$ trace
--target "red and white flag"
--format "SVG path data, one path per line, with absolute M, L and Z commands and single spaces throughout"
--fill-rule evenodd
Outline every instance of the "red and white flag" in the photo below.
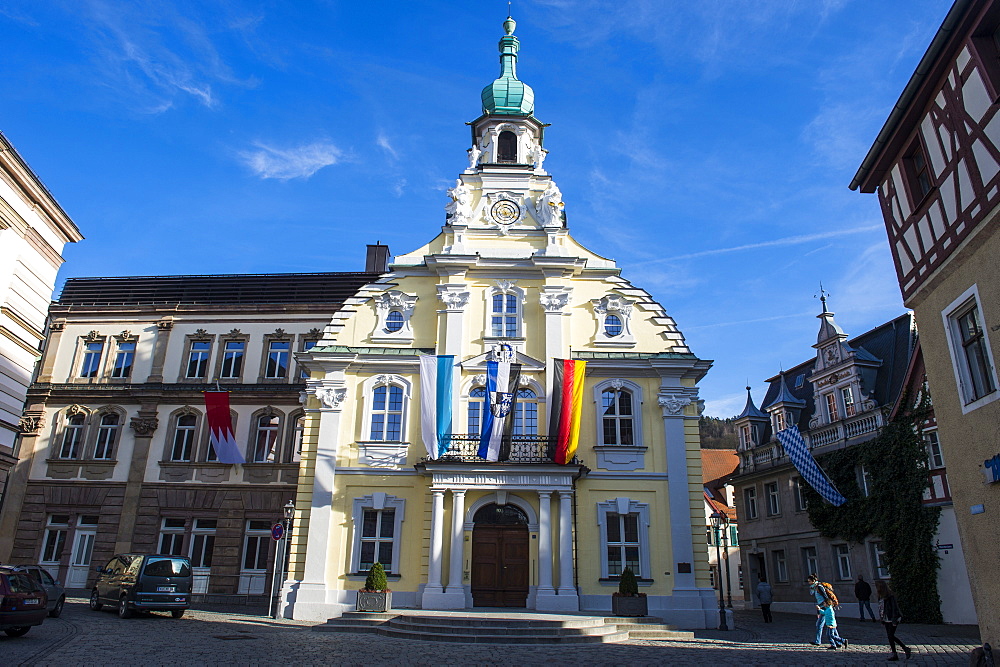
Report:
M 219 391 L 205 391 L 204 395 L 211 442 L 219 462 L 230 464 L 245 464 L 245 459 L 235 439 L 232 426 L 230 409 L 229 392 Z

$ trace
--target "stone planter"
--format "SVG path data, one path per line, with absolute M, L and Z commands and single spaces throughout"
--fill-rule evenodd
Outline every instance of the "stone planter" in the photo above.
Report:
M 626 596 L 612 595 L 612 613 L 614 616 L 631 617 L 642 617 L 648 615 L 648 608 L 646 596 Z
M 391 608 L 391 591 L 378 591 L 374 592 L 359 590 L 357 594 L 357 601 L 356 610 L 363 612 L 388 612 Z

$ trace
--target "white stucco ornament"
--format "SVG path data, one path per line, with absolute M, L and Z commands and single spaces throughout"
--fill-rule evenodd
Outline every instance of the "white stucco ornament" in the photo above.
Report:
M 685 396 L 673 395 L 665 395 L 658 397 L 658 405 L 671 415 L 680 415 L 685 407 L 691 404 L 691 400 Z
M 554 182 L 550 182 L 544 192 L 538 197 L 535 207 L 535 212 L 539 223 L 544 227 L 561 227 L 563 224 L 563 216 L 564 204 L 562 200 L 561 192 Z
M 557 312 L 562 310 L 569 302 L 569 292 L 558 292 L 556 293 L 543 293 L 540 297 L 540 302 L 545 312 Z
M 327 409 L 335 409 L 340 407 L 346 399 L 347 393 L 347 389 L 342 387 L 318 387 L 315 392 L 317 398 Z
M 466 291 L 460 292 L 447 291 L 439 293 L 440 300 L 444 303 L 448 310 L 463 310 L 468 303 L 470 297 L 470 293 Z
M 470 223 L 473 215 L 472 202 L 472 193 L 470 188 L 462 183 L 460 179 L 456 181 L 456 185 L 448 190 L 447 194 L 450 200 L 445 207 L 447 220 L 449 224 L 459 224 L 466 225 Z

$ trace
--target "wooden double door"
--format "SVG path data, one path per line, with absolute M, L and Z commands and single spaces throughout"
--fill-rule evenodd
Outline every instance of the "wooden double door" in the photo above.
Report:
M 529 533 L 526 525 L 476 525 L 473 530 L 471 584 L 473 605 L 479 607 L 526 607 L 529 584 Z

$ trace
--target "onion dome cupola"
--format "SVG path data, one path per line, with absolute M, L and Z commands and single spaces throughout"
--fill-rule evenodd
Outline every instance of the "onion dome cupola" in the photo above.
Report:
M 509 15 L 503 24 L 505 34 L 499 41 L 501 71 L 500 76 L 482 91 L 483 114 L 531 116 L 534 110 L 534 94 L 532 89 L 517 78 L 516 68 L 519 39 L 513 34 L 517 24 Z

